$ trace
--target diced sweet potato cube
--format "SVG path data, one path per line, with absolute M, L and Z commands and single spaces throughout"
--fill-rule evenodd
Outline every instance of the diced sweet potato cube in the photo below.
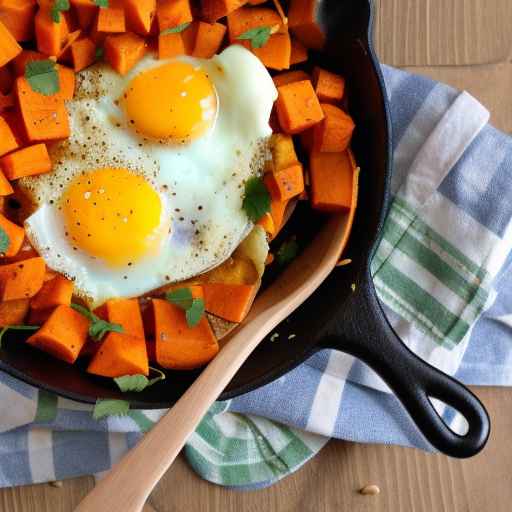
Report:
M 272 198 L 279 201 L 286 201 L 300 194 L 304 189 L 304 185 L 302 165 L 298 163 L 289 167 L 274 171 L 274 172 L 265 174 L 264 180 L 265 184 L 270 192 Z
M 297 134 L 313 126 L 319 122 L 325 117 L 317 97 L 309 80 L 303 80 L 303 81 L 291 83 L 278 88 L 279 94 L 276 106 L 279 121 L 283 131 L 289 134 Z
M 345 85 L 345 81 L 343 77 L 318 67 L 314 67 L 312 80 L 317 96 L 322 103 L 333 103 L 340 102 L 344 95 Z
M 341 153 L 327 153 L 313 152 L 310 156 L 311 202 L 313 208 L 324 211 L 331 212 L 350 209 L 352 201 L 354 166 L 348 150 Z
M 338 107 L 328 104 L 322 104 L 322 108 L 324 112 L 325 117 L 323 121 L 314 126 L 313 131 L 313 146 L 315 151 L 326 152 L 343 152 L 349 145 L 355 126 L 352 118 Z
M 0 301 L 6 301 L 33 297 L 42 287 L 44 280 L 46 266 L 43 258 L 38 257 L 28 259 L 23 261 L 0 266 Z
M 230 285 L 222 283 L 210 283 L 203 286 L 205 297 L 205 307 L 206 311 L 226 320 L 237 323 L 242 322 L 249 311 L 258 289 L 258 284 L 248 285 Z
M 89 326 L 89 322 L 87 318 L 69 306 L 61 305 L 56 308 L 41 328 L 27 340 L 27 343 L 58 358 L 71 364 L 75 362 L 82 348 L 86 342 Z
M 87 372 L 106 377 L 116 377 L 140 374 L 145 375 L 149 375 L 149 363 L 147 354 L 146 345 L 144 338 L 124 333 L 110 332 L 101 343 L 101 345 L 88 366 Z
M 152 301 L 155 325 L 156 357 L 158 364 L 165 368 L 184 370 L 197 368 L 205 365 L 216 355 L 219 349 L 217 341 L 207 319 L 203 316 L 197 326 L 189 327 L 186 321 L 185 312 L 176 306 L 164 300 L 154 299 Z

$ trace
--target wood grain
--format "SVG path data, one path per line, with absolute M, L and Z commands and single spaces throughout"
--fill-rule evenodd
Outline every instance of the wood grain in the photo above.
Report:
M 207 483 L 197 478 L 182 459 L 178 459 L 155 490 L 145 512 L 173 512 L 177 511 L 202 512 L 309 512 L 509 512 L 512 501 L 512 450 L 510 439 L 512 428 L 512 389 L 473 388 L 488 408 L 494 423 L 489 444 L 481 455 L 465 462 L 438 455 L 427 455 L 417 450 L 331 441 L 320 454 L 295 474 L 268 489 L 247 493 L 234 492 Z M 425 74 L 471 92 L 491 109 L 493 124 L 512 134 L 512 102 L 509 95 L 512 90 L 512 33 L 510 26 L 512 2 L 507 0 L 381 0 L 376 39 L 381 59 L 389 64 L 415 66 L 410 70 Z M 70 512 L 94 485 L 91 476 L 66 481 L 61 489 L 41 485 L 0 490 L 0 512 Z M 378 496 L 361 496 L 357 490 L 369 483 L 376 483 L 382 491 Z M 495 63 L 476 66 L 465 66 L 478 63 Z M 431 67 L 436 64 L 449 65 L 445 67 Z
M 383 61 L 398 66 L 465 65 L 471 64 L 494 63 L 506 60 L 512 53 L 512 32 L 509 28 L 512 17 L 512 1 L 503 0 L 378 0 L 378 14 L 376 26 L 376 41 Z

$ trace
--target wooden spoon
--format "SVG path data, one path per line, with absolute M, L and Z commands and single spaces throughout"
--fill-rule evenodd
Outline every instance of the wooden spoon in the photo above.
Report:
M 124 456 L 77 507 L 76 512 L 140 512 L 151 491 L 172 463 L 209 408 L 222 392 L 241 366 L 263 338 L 312 294 L 334 268 L 347 241 L 354 218 L 357 189 L 357 171 L 354 183 L 353 207 L 349 213 L 343 213 L 332 216 L 310 246 L 287 268 L 275 283 L 259 296 L 245 322 L 230 335 L 227 342 L 216 357 L 205 369 L 177 403 L 141 440 L 133 449 Z

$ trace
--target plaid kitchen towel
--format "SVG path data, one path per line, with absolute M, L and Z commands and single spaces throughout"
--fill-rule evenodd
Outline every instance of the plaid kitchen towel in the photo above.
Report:
M 383 238 L 372 267 L 377 290 L 393 326 L 412 350 L 441 369 L 470 384 L 512 385 L 512 272 L 512 139 L 487 124 L 488 112 L 469 95 L 422 77 L 383 67 L 391 105 L 394 154 L 393 201 Z M 324 350 L 276 381 L 246 395 L 214 405 L 187 444 L 186 453 L 192 466 L 202 477 L 216 483 L 242 489 L 266 486 L 293 472 L 319 451 L 331 436 L 361 442 L 391 443 L 430 449 L 390 391 L 364 364 L 345 354 Z M 2 374 L 0 380 L 0 486 L 10 486 L 100 473 L 106 470 L 153 425 L 165 411 L 130 411 L 127 416 L 93 421 L 91 407 L 54 396 Z M 463 428 L 461 418 L 451 410 L 440 411 L 455 431 Z

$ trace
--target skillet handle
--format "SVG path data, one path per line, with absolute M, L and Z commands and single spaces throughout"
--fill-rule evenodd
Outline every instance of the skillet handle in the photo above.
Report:
M 434 448 L 447 455 L 460 458 L 471 457 L 481 451 L 487 442 L 490 431 L 490 421 L 486 410 L 477 397 L 463 385 L 419 358 L 403 344 L 388 322 L 378 301 L 373 283 L 367 270 L 357 285 L 345 314 L 335 320 L 335 334 L 328 337 L 328 343 L 330 347 L 349 353 L 361 359 L 375 371 L 389 386 L 403 405 L 421 432 Z M 464 416 L 469 425 L 466 435 L 458 435 L 449 428 L 434 408 L 428 397 L 437 399 L 454 408 Z

